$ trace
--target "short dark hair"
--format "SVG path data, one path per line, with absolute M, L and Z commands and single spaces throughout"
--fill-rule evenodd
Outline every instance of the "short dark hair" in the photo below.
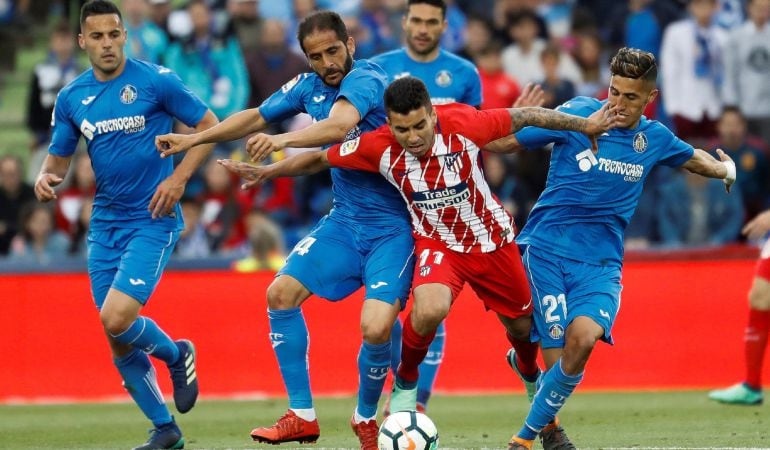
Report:
M 319 11 L 311 14 L 301 21 L 298 27 L 297 38 L 303 53 L 306 52 L 304 45 L 304 39 L 309 35 L 317 31 L 324 31 L 329 30 L 334 31 L 338 39 L 343 42 L 347 42 L 349 35 L 347 29 L 341 17 L 336 13 L 332 11 Z
M 727 114 L 732 113 L 738 115 L 742 121 L 746 122 L 746 119 L 743 113 L 740 108 L 734 105 L 728 105 L 723 108 L 722 113 L 720 117 L 724 117 Z
M 440 8 L 441 10 L 442 17 L 446 17 L 446 11 L 447 7 L 444 0 L 408 0 L 407 5 L 407 12 L 411 6 L 417 4 L 427 4 L 436 7 Z
M 412 111 L 425 107 L 429 110 L 431 109 L 431 100 L 427 89 L 425 85 L 420 79 L 410 76 L 406 76 L 393 81 L 387 88 L 384 95 L 384 102 L 386 110 L 388 114 L 392 112 L 405 115 Z
M 82 28 L 87 18 L 91 16 L 100 15 L 117 14 L 121 23 L 123 22 L 122 15 L 118 7 L 110 1 L 106 0 L 91 0 L 82 5 L 80 16 L 80 26 Z
M 641 79 L 645 81 L 650 81 L 654 83 L 657 79 L 657 65 L 655 57 L 652 53 L 643 50 L 627 47 L 622 47 L 612 59 L 610 65 L 611 74 L 627 78 L 636 79 Z

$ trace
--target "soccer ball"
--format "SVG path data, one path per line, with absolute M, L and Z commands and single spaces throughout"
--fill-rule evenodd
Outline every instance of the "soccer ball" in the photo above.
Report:
M 438 448 L 438 432 L 436 427 L 430 418 L 426 415 L 422 413 L 414 411 L 400 411 L 391 414 L 384 420 L 379 429 L 378 442 L 378 446 L 379 450 L 399 450 L 403 449 L 416 450 L 433 450 Z

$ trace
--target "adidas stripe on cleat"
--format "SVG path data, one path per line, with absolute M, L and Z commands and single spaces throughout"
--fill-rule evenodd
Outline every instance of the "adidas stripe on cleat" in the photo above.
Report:
M 175 405 L 177 409 L 180 413 L 185 413 L 192 409 L 196 402 L 199 392 L 196 368 L 196 358 L 194 346 L 190 340 L 180 340 L 175 342 L 179 350 L 179 359 L 173 364 L 169 366 L 173 387 L 173 393 Z

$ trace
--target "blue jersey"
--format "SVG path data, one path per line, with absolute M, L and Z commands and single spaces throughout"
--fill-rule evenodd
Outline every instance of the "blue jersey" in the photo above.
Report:
M 465 59 L 441 49 L 437 58 L 429 62 L 421 62 L 413 60 L 407 53 L 406 49 L 400 48 L 377 56 L 371 59 L 387 72 L 389 82 L 405 76 L 413 76 L 424 82 L 430 95 L 433 104 L 442 104 L 458 102 L 478 107 L 482 101 L 480 77 L 475 66 Z
M 315 72 L 301 74 L 291 80 L 262 103 L 259 108 L 260 113 L 267 122 L 278 122 L 304 111 L 316 121 L 327 119 L 334 102 L 343 98 L 352 104 L 359 112 L 361 120 L 345 137 L 346 141 L 357 137 L 362 133 L 376 129 L 385 123 L 383 96 L 387 83 L 385 74 L 380 67 L 365 60 L 359 60 L 354 62 L 351 70 L 337 87 L 328 86 Z M 409 226 L 409 219 L 401 196 L 396 189 L 378 174 L 354 170 L 332 168 L 331 173 L 333 182 L 334 206 L 332 213 L 357 222 L 393 223 L 394 218 Z
M 535 149 L 554 142 L 546 187 L 531 212 L 527 223 L 517 239 L 517 243 L 534 246 L 563 257 L 598 265 L 622 265 L 624 231 L 636 207 L 643 188 L 644 181 L 656 163 L 678 168 L 693 156 L 694 148 L 676 137 L 662 124 L 642 117 L 638 127 L 631 129 L 615 128 L 599 137 L 599 152 L 594 156 L 588 136 L 574 132 L 556 131 L 533 127 L 527 127 L 515 134 L 518 140 L 527 149 Z M 560 106 L 559 111 L 585 117 L 600 109 L 604 103 L 592 98 L 577 97 Z
M 95 79 L 92 68 L 85 72 L 60 91 L 54 108 L 52 138 L 48 153 L 56 156 L 69 157 L 74 153 L 81 134 L 85 139 L 96 178 L 96 190 L 90 227 L 95 230 L 113 227 L 143 228 L 151 221 L 155 225 L 168 230 L 181 229 L 183 225 L 180 207 L 176 205 L 174 214 L 153 221 L 148 207 L 158 185 L 173 172 L 172 158 L 161 159 L 155 147 L 155 136 L 170 133 L 175 117 L 191 128 L 198 124 L 207 110 L 207 106 L 185 87 L 177 76 L 166 68 L 138 60 L 127 59 L 122 73 L 114 79 L 104 82 Z

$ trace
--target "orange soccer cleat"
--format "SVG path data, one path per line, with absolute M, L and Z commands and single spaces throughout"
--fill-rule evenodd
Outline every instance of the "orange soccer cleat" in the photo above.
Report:
M 307 421 L 299 417 L 293 411 L 289 410 L 273 426 L 256 428 L 250 433 L 253 440 L 263 443 L 267 443 L 276 445 L 282 443 L 295 441 L 301 443 L 315 443 L 320 435 L 320 430 L 317 419 L 312 421 Z
M 354 432 L 359 439 L 361 445 L 360 450 L 378 450 L 378 443 L 377 443 L 379 427 L 374 419 L 364 422 L 356 423 L 353 416 L 350 423 Z

